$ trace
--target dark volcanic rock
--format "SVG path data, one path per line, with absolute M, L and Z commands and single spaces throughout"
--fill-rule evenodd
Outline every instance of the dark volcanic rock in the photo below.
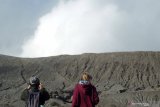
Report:
M 95 54 L 69 55 L 65 55 L 49 57 L 39 58 L 20 58 L 8 56 L 1 55 L 0 58 L 0 107 L 21 107 L 25 104 L 19 98 L 22 91 L 27 85 L 28 80 L 33 74 L 39 77 L 41 81 L 48 90 L 52 98 L 47 102 L 46 107 L 62 106 L 66 107 L 71 105 L 71 99 L 72 93 L 74 86 L 80 78 L 81 73 L 85 70 L 89 72 L 93 77 L 93 84 L 96 86 L 100 96 L 100 102 L 97 107 L 125 107 L 132 102 L 136 103 L 137 102 L 143 104 L 145 101 L 151 105 L 151 103 L 158 104 L 160 96 L 159 94 L 160 78 L 160 52 L 125 52 L 123 53 L 111 53 Z

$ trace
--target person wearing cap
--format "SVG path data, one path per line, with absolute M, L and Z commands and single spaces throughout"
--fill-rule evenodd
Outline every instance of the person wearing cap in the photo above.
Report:
M 91 78 L 92 80 L 91 74 L 90 76 L 87 72 L 83 72 L 82 76 L 81 77 L 81 81 L 80 79 L 79 83 L 77 83 L 74 89 L 74 90 L 72 98 L 72 107 L 95 107 L 95 104 L 96 106 L 99 102 L 99 99 L 98 94 L 94 85 L 91 84 Z
M 31 77 L 29 80 L 29 84 L 27 88 L 22 92 L 21 96 L 21 100 L 25 101 L 27 105 L 27 102 L 29 98 L 29 91 L 34 92 L 40 92 L 39 99 L 39 106 L 42 107 L 44 106 L 45 102 L 45 101 L 49 100 L 50 97 L 49 94 L 40 82 L 40 80 L 36 77 Z

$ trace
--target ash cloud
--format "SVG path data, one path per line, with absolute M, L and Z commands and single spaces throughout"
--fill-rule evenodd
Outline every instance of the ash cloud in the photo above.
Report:
M 70 54 L 93 53 L 109 52 L 126 51 L 158 51 L 160 48 L 158 47 L 159 43 L 159 36 L 160 20 L 159 22 L 160 16 L 160 11 L 158 10 L 159 6 L 159 1 L 153 1 L 145 0 L 137 1 L 139 0 L 131 1 L 124 1 L 120 2 L 117 0 L 112 1 L 108 0 L 61 0 L 57 5 L 53 7 L 52 11 L 47 14 L 43 16 L 39 19 L 39 24 L 34 34 L 28 41 L 23 44 L 22 49 L 23 51 L 20 56 L 25 57 L 37 57 L 50 56 L 64 54 Z

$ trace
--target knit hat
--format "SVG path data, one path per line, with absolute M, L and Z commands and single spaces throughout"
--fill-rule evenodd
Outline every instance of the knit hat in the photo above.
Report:
M 32 76 L 29 81 L 30 84 L 33 85 L 37 85 L 35 84 L 39 85 L 40 83 L 39 79 L 37 77 L 33 76 Z

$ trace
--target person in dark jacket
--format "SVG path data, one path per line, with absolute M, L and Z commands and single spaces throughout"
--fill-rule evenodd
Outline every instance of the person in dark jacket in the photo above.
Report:
M 92 85 L 90 81 L 91 81 L 92 77 L 87 73 L 85 71 L 82 75 L 81 79 L 78 84 L 77 83 L 74 89 L 72 100 L 72 107 L 95 107 L 95 104 L 96 106 L 99 102 L 99 99 L 98 94 L 96 90 L 95 86 Z
M 49 94 L 40 82 L 40 80 L 36 77 L 31 77 L 29 81 L 29 84 L 27 88 L 22 92 L 21 96 L 21 100 L 25 101 L 26 105 L 27 105 L 29 97 L 29 91 L 36 92 L 40 92 L 39 99 L 39 106 L 42 107 L 44 106 L 45 102 L 45 101 L 49 100 L 50 97 Z

